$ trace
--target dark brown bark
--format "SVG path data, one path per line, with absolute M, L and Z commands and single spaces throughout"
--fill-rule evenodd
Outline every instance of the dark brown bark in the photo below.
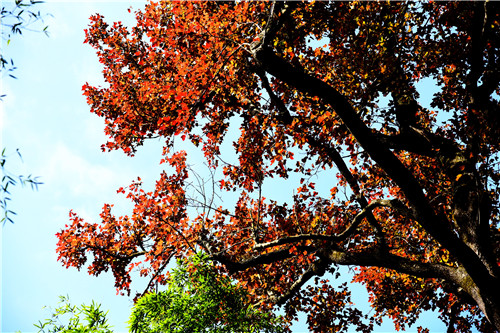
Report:
M 253 56 L 258 65 L 269 74 L 279 79 L 300 92 L 312 96 L 316 96 L 331 106 L 364 150 L 386 173 L 400 188 L 405 195 L 415 218 L 422 227 L 444 247 L 450 252 L 465 269 L 460 276 L 450 282 L 461 285 L 478 304 L 492 324 L 500 330 L 500 281 L 497 275 L 491 271 L 492 265 L 484 262 L 485 257 L 462 241 L 452 229 L 452 222 L 445 217 L 434 212 L 425 195 L 421 186 L 412 174 L 398 159 L 394 154 L 364 123 L 352 107 L 347 99 L 336 90 L 324 82 L 308 74 L 301 68 L 291 64 L 277 55 L 267 45 L 259 44 L 253 50 Z M 374 263 L 365 263 L 370 266 Z

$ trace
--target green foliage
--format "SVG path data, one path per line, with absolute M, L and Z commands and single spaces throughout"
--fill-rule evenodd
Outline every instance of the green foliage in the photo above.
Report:
M 26 1 L 22 0 L 16 0 L 7 6 L 2 5 L 0 12 L 0 20 L 2 41 L 8 46 L 14 35 L 22 35 L 23 31 L 31 31 L 42 32 L 48 35 L 47 26 L 41 27 L 35 25 L 43 21 L 44 16 L 39 11 L 35 11 L 34 8 L 37 4 L 43 3 L 43 1 L 33 0 Z M 27 176 L 20 175 L 16 176 L 7 171 L 5 166 L 7 161 L 6 148 L 3 148 L 0 158 L 0 165 L 2 173 L 2 179 L 0 191 L 0 208 L 3 213 L 0 223 L 4 224 L 6 221 L 13 223 L 11 216 L 17 214 L 13 211 L 8 209 L 8 202 L 10 199 L 9 185 L 11 187 L 19 183 L 22 185 L 30 184 L 33 189 L 37 189 L 38 185 L 43 184 L 37 180 L 38 177 Z M 0 72 L 7 72 L 11 78 L 17 78 L 11 73 L 16 69 L 13 59 L 8 59 L 5 55 L 5 49 L 2 44 L 2 50 L 0 54 Z M 5 94 L 0 94 L 0 102 L 5 96 Z M 16 150 L 20 158 L 19 150 Z
M 149 293 L 139 299 L 134 307 L 129 322 L 132 333 L 175 332 L 246 332 L 285 332 L 285 326 L 281 319 L 269 314 L 260 311 L 248 302 L 248 295 L 244 289 L 232 283 L 229 277 L 220 275 L 204 255 L 195 255 L 188 261 L 179 261 L 179 267 L 174 269 L 167 284 L 167 290 L 156 293 Z
M 59 306 L 53 310 L 51 317 L 33 325 L 38 328 L 38 333 L 53 333 L 57 332 L 72 333 L 110 333 L 112 332 L 106 318 L 107 312 L 105 312 L 100 309 L 100 305 L 93 302 L 88 306 L 83 304 L 80 307 L 71 305 L 67 296 L 60 296 Z
M 133 309 L 129 321 L 130 332 L 137 333 L 149 333 L 158 332 L 169 333 L 184 332 L 195 333 L 199 332 L 226 333 L 279 333 L 287 331 L 286 326 L 282 318 L 259 310 L 249 302 L 246 290 L 232 283 L 229 277 L 219 274 L 214 265 L 209 262 L 206 255 L 198 254 L 187 260 L 179 262 L 177 268 L 173 269 L 165 291 L 154 293 L 149 293 L 139 299 Z M 71 304 L 67 296 L 60 296 L 59 304 L 52 312 L 50 318 L 33 325 L 38 329 L 37 333 L 112 333 L 111 327 L 107 322 L 107 313 L 100 309 L 100 305 L 93 302 L 89 305 L 76 306 Z
M 14 175 L 9 172 L 6 167 L 7 161 L 6 148 L 4 148 L 1 153 L 0 158 L 0 166 L 2 174 L 2 178 L 0 190 L 0 208 L 3 212 L 3 215 L 0 221 L 0 223 L 10 222 L 13 223 L 11 216 L 17 214 L 8 208 L 8 203 L 11 199 L 11 193 L 9 192 L 9 188 L 18 184 L 24 186 L 29 184 L 33 190 L 38 189 L 38 185 L 44 184 L 38 180 L 38 177 L 34 177 L 30 175 L 26 176 L 20 175 Z M 18 149 L 16 151 L 20 159 L 23 159 Z
M 42 32 L 48 35 L 48 26 L 34 26 L 42 21 L 42 24 L 44 15 L 39 12 L 41 11 L 35 11 L 34 8 L 37 4 L 43 3 L 43 1 L 31 0 L 27 1 L 21 0 L 15 0 L 13 4 L 10 5 L 10 7 L 2 6 L 0 13 L 0 18 L 2 33 L 2 39 L 9 45 L 14 35 L 22 35 L 23 31 L 31 31 Z M 9 77 L 16 78 L 12 73 L 16 68 L 12 59 L 5 58 L 5 53 L 3 50 L 0 56 L 0 70 L 10 72 Z

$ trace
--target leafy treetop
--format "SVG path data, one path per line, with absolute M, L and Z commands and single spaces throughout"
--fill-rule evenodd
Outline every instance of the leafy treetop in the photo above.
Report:
M 270 314 L 259 311 L 248 303 L 248 296 L 245 290 L 232 283 L 230 278 L 219 274 L 214 265 L 208 262 L 206 255 L 197 254 L 187 260 L 179 262 L 177 268 L 174 268 L 167 282 L 167 287 L 165 291 L 147 293 L 138 300 L 133 309 L 129 322 L 131 332 L 143 333 L 162 332 L 210 332 L 219 333 L 227 332 L 254 333 L 252 332 L 273 333 L 285 332 L 284 323 Z
M 228 276 L 220 275 L 213 264 L 207 261 L 207 255 L 198 254 L 185 260 L 178 262 L 178 266 L 173 269 L 168 279 L 166 290 L 159 292 L 151 292 L 144 295 L 137 300 L 129 319 L 129 331 L 133 333 L 167 332 L 169 333 L 182 332 L 199 333 L 203 332 L 276 333 L 285 332 L 286 327 L 283 320 L 268 313 L 260 311 L 248 303 L 248 296 L 245 290 L 232 283 Z M 107 323 L 107 312 L 102 311 L 99 305 L 93 302 L 89 305 L 76 306 L 71 304 L 68 297 L 60 296 L 59 306 L 52 310 L 51 317 L 33 325 L 38 329 L 37 333 L 113 333 L 112 327 Z

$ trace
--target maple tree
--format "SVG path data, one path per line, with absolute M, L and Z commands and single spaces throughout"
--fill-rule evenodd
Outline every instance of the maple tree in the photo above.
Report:
M 147 288 L 166 283 L 166 268 L 172 257 L 186 257 L 201 249 L 250 291 L 253 301 L 264 307 L 283 304 L 288 318 L 295 318 L 298 311 L 307 311 L 309 328 L 319 332 L 347 330 L 349 324 L 367 333 L 384 315 L 392 318 L 398 330 L 413 324 L 422 310 L 437 309 L 450 331 L 467 332 L 474 326 L 484 332 L 500 330 L 500 227 L 499 223 L 500 69 L 500 6 L 492 2 L 169 2 L 151 3 L 136 13 L 137 25 L 129 29 L 118 22 L 110 25 L 99 14 L 92 17 L 85 41 L 97 50 L 107 87 L 83 86 L 92 112 L 104 118 L 110 140 L 102 149 L 120 149 L 131 156 L 148 139 L 161 137 L 165 143 L 161 162 L 166 165 L 152 192 L 143 190 L 140 180 L 121 190 L 135 204 L 131 215 L 116 217 L 108 204 L 103 207 L 101 224 L 84 222 L 74 211 L 70 216 L 72 223 L 57 234 L 59 259 L 65 266 L 83 267 L 90 256 L 89 274 L 97 275 L 111 268 L 119 291 L 130 294 L 131 272 L 136 269 L 151 280 Z M 202 188 L 194 199 L 189 192 L 192 176 L 186 151 L 179 149 L 179 139 L 182 147 L 195 146 L 203 152 L 218 192 L 239 197 L 234 206 L 216 204 Z M 337 288 L 323 276 L 327 272 L 336 277 L 340 266 L 356 267 L 354 280 L 366 286 L 375 315 L 368 317 L 352 306 L 347 284 Z M 419 100 L 418 83 L 432 81 L 436 85 L 430 106 Z M 267 184 L 286 184 L 279 199 L 265 198 Z

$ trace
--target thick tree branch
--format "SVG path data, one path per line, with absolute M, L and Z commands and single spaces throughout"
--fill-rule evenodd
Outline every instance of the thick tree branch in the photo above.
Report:
M 388 175 L 401 189 L 405 195 L 416 219 L 429 234 L 450 251 L 453 256 L 460 259 L 461 263 L 466 267 L 468 272 L 485 290 L 490 288 L 495 279 L 489 272 L 475 252 L 462 242 L 451 229 L 451 225 L 445 216 L 435 214 L 418 182 L 412 174 L 387 147 L 383 145 L 359 117 L 345 97 L 326 83 L 306 73 L 302 68 L 292 65 L 282 58 L 278 56 L 268 47 L 259 44 L 253 49 L 252 54 L 256 62 L 267 72 L 305 94 L 318 97 L 333 107 L 338 115 L 359 143 L 370 156 Z
M 279 296 L 274 298 L 272 301 L 279 305 L 283 304 L 289 299 L 304 285 L 313 277 L 323 275 L 327 267 L 332 264 L 351 266 L 376 267 L 381 267 L 391 269 L 414 276 L 425 278 L 432 278 L 450 281 L 458 288 L 463 284 L 462 275 L 459 269 L 445 265 L 432 263 L 426 263 L 415 261 L 388 253 L 384 251 L 372 250 L 366 250 L 361 252 L 353 253 L 335 250 L 321 252 L 325 254 L 299 277 L 286 292 Z
M 254 250 L 261 250 L 272 247 L 277 246 L 304 241 L 310 240 L 335 242 L 340 240 L 340 237 L 337 235 L 333 235 L 311 234 L 299 234 L 301 235 L 296 235 L 284 237 L 280 238 L 276 240 L 263 243 L 259 243 L 254 246 Z
M 287 249 L 277 250 L 269 253 L 261 254 L 244 261 L 240 262 L 235 261 L 228 257 L 220 254 L 215 254 L 211 256 L 211 259 L 216 261 L 222 264 L 227 267 L 230 272 L 236 272 L 245 270 L 251 267 L 254 267 L 259 265 L 268 264 L 287 259 L 296 256 L 294 252 L 289 250 L 289 248 L 285 248 Z M 300 252 L 304 252 L 313 253 L 317 251 L 317 248 L 313 246 L 297 246 L 296 249 Z
M 456 268 L 441 264 L 431 263 L 426 263 L 412 260 L 388 253 L 375 250 L 367 250 L 354 253 L 333 250 L 328 253 L 328 257 L 332 263 L 340 265 L 351 265 L 367 267 L 379 267 L 396 270 L 400 272 L 423 278 L 439 278 L 451 281 L 455 281 Z
M 455 143 L 451 140 L 443 137 L 436 134 L 416 127 L 410 126 L 407 130 L 396 135 L 388 135 L 377 133 L 378 140 L 390 149 L 397 151 L 407 151 L 421 155 L 435 157 L 439 154 L 451 155 L 459 152 L 459 150 Z

